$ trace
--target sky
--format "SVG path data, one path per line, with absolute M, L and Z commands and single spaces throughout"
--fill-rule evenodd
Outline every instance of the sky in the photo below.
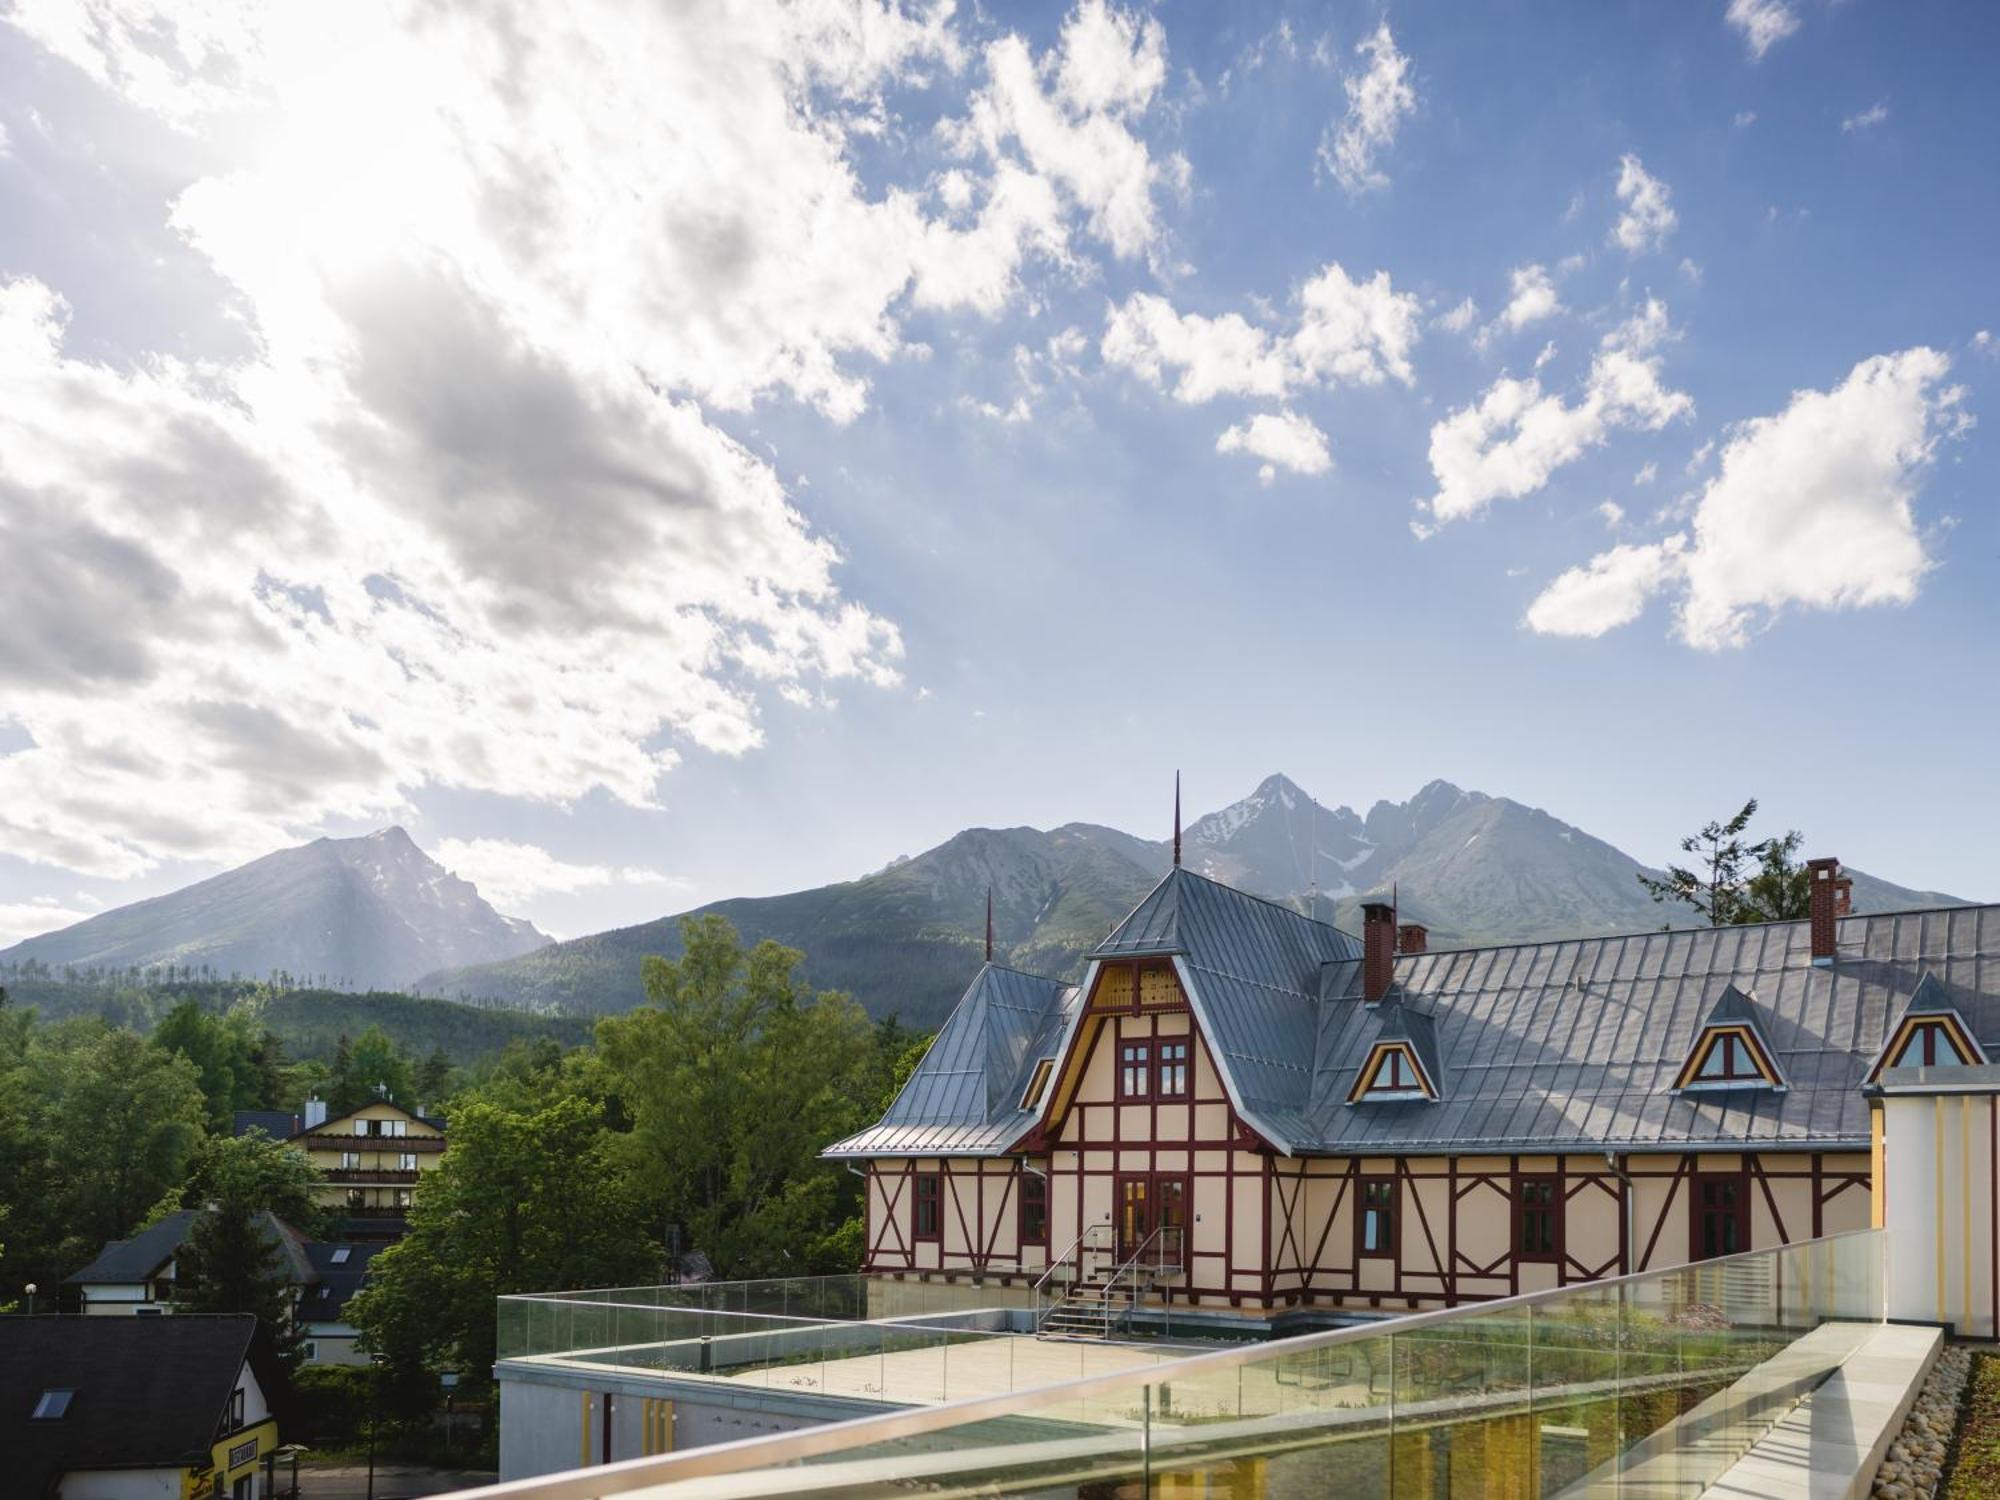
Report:
M 506 910 L 563 936 L 858 875 L 971 827 L 1091 820 L 1164 837 L 1179 769 L 1192 816 L 1283 770 L 1331 806 L 1403 799 L 1435 777 L 1539 806 L 1654 863 L 1689 829 L 1759 796 L 1766 824 L 1895 882 L 1998 899 L 1999 387 L 2000 7 L 1907 0 L 1436 5 L 790 3 L 378 5 L 0 0 L 0 943 L 185 883 L 286 844 L 399 824 Z

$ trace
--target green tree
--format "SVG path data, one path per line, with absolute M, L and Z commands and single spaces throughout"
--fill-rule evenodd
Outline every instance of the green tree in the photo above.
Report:
M 37 1268 L 51 1285 L 109 1240 L 131 1235 L 150 1208 L 179 1183 L 202 1140 L 206 1105 L 193 1064 L 130 1033 L 86 1018 L 42 1029 L 27 1051 L 28 1084 L 33 1091 L 32 1122 L 43 1158 L 35 1167 L 41 1190 L 28 1200 L 54 1231 L 50 1262 Z
M 415 1101 L 431 1111 L 439 1110 L 449 1091 L 452 1068 L 450 1057 L 442 1046 L 435 1046 L 414 1071 Z
M 231 1129 L 235 1110 L 261 1107 L 263 1100 L 263 1082 L 257 1056 L 260 1036 L 245 1016 L 215 1016 L 205 1012 L 192 997 L 175 1005 L 154 1030 L 152 1041 L 157 1048 L 183 1056 L 194 1065 L 207 1105 L 207 1126 L 214 1133 L 227 1133 Z
M 485 1372 L 495 1359 L 495 1298 L 505 1293 L 625 1283 L 658 1275 L 660 1258 L 613 1153 L 602 1101 L 569 1091 L 561 1075 L 551 1075 L 538 1098 L 499 1102 L 479 1095 L 461 1096 L 454 1106 L 450 1150 L 416 1188 L 408 1235 L 373 1260 L 368 1285 L 348 1306 L 369 1347 L 401 1372 L 448 1363 L 468 1372 Z
M 599 1050 L 633 1126 L 617 1143 L 635 1181 L 666 1222 L 682 1222 L 690 1246 L 706 1252 L 721 1274 L 733 1277 L 808 1271 L 801 1226 L 814 1225 L 822 1235 L 838 1222 L 848 1185 L 817 1156 L 823 1146 L 856 1127 L 873 1101 L 867 1088 L 874 1051 L 871 1024 L 851 998 L 835 993 L 810 994 L 796 973 L 803 955 L 767 940 L 746 953 L 734 928 L 718 915 L 683 920 L 683 955 L 676 963 L 650 956 L 642 964 L 647 1004 L 598 1025 Z
M 371 1023 L 350 1045 L 343 1034 L 341 1050 L 337 1052 L 333 1071 L 328 1081 L 330 1114 L 337 1117 L 384 1097 L 409 1108 L 415 1104 L 410 1065 L 400 1046 L 379 1026 Z
M 236 1203 L 273 1214 L 312 1239 L 325 1228 L 326 1214 L 318 1199 L 319 1175 L 303 1151 L 254 1130 L 241 1137 L 210 1137 L 195 1155 L 179 1199 L 184 1207 L 197 1208 L 216 1203 Z
M 1664 879 L 1641 873 L 1637 877 L 1656 902 L 1685 904 L 1706 918 L 1712 927 L 1797 919 L 1808 914 L 1809 892 L 1806 869 L 1794 860 L 1803 838 L 1796 829 L 1778 837 L 1752 841 L 1746 834 L 1759 806 L 1753 797 L 1731 819 L 1709 822 L 1698 832 L 1681 839 L 1681 851 L 1697 856 L 1699 869 L 1669 864 Z

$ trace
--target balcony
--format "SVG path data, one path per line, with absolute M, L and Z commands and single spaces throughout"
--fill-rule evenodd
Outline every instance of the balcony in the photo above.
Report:
M 327 1183 L 345 1184 L 407 1185 L 415 1183 L 420 1175 L 417 1169 L 361 1167 L 327 1169 L 322 1176 Z
M 296 1142 L 309 1151 L 356 1151 L 436 1153 L 445 1149 L 446 1141 L 441 1137 L 406 1136 L 402 1137 L 357 1135 L 350 1132 L 312 1132 L 296 1138 Z
M 406 1220 L 410 1209 L 406 1206 L 358 1206 L 341 1204 L 335 1206 L 339 1216 L 351 1219 L 382 1220 Z

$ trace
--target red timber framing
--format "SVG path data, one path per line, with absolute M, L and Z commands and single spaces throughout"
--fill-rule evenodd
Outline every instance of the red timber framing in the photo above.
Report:
M 1697 1183 L 1732 1173 L 1750 1249 L 1866 1226 L 1870 1218 L 1869 1153 L 1764 1152 L 1324 1157 L 1283 1155 L 1238 1116 L 1169 963 L 1102 964 L 1070 1052 L 1059 1061 L 1040 1127 L 1007 1158 L 874 1161 L 870 1167 L 866 1226 L 869 1272 L 1031 1280 L 1093 1224 L 1113 1225 L 1120 1179 L 1185 1180 L 1188 1214 L 1185 1273 L 1159 1290 L 1173 1301 L 1259 1314 L 1301 1307 L 1410 1309 L 1479 1301 L 1682 1263 L 1698 1236 Z M 1144 1042 L 1156 1064 L 1164 1041 L 1188 1050 L 1185 1096 L 1120 1099 L 1118 1069 L 1125 1044 Z M 1360 1256 L 1356 1218 L 1368 1178 L 1394 1184 L 1394 1256 Z M 1048 1174 L 1047 1243 L 1021 1244 L 1018 1183 L 1026 1170 Z M 944 1224 L 937 1242 L 913 1239 L 911 1179 L 916 1172 L 937 1172 Z M 1534 1206 L 1553 1215 L 1553 1249 L 1522 1245 L 1522 1208 L 1528 1184 L 1535 1184 Z

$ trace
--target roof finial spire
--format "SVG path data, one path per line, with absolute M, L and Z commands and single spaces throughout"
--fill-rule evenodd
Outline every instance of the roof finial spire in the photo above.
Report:
M 1180 773 L 1177 768 L 1175 778 L 1173 833 L 1173 866 L 1178 868 L 1182 862 L 1181 798 L 1180 791 Z
M 992 889 L 989 883 L 986 893 L 985 939 L 984 943 L 985 961 L 991 964 L 994 953 L 994 934 Z

